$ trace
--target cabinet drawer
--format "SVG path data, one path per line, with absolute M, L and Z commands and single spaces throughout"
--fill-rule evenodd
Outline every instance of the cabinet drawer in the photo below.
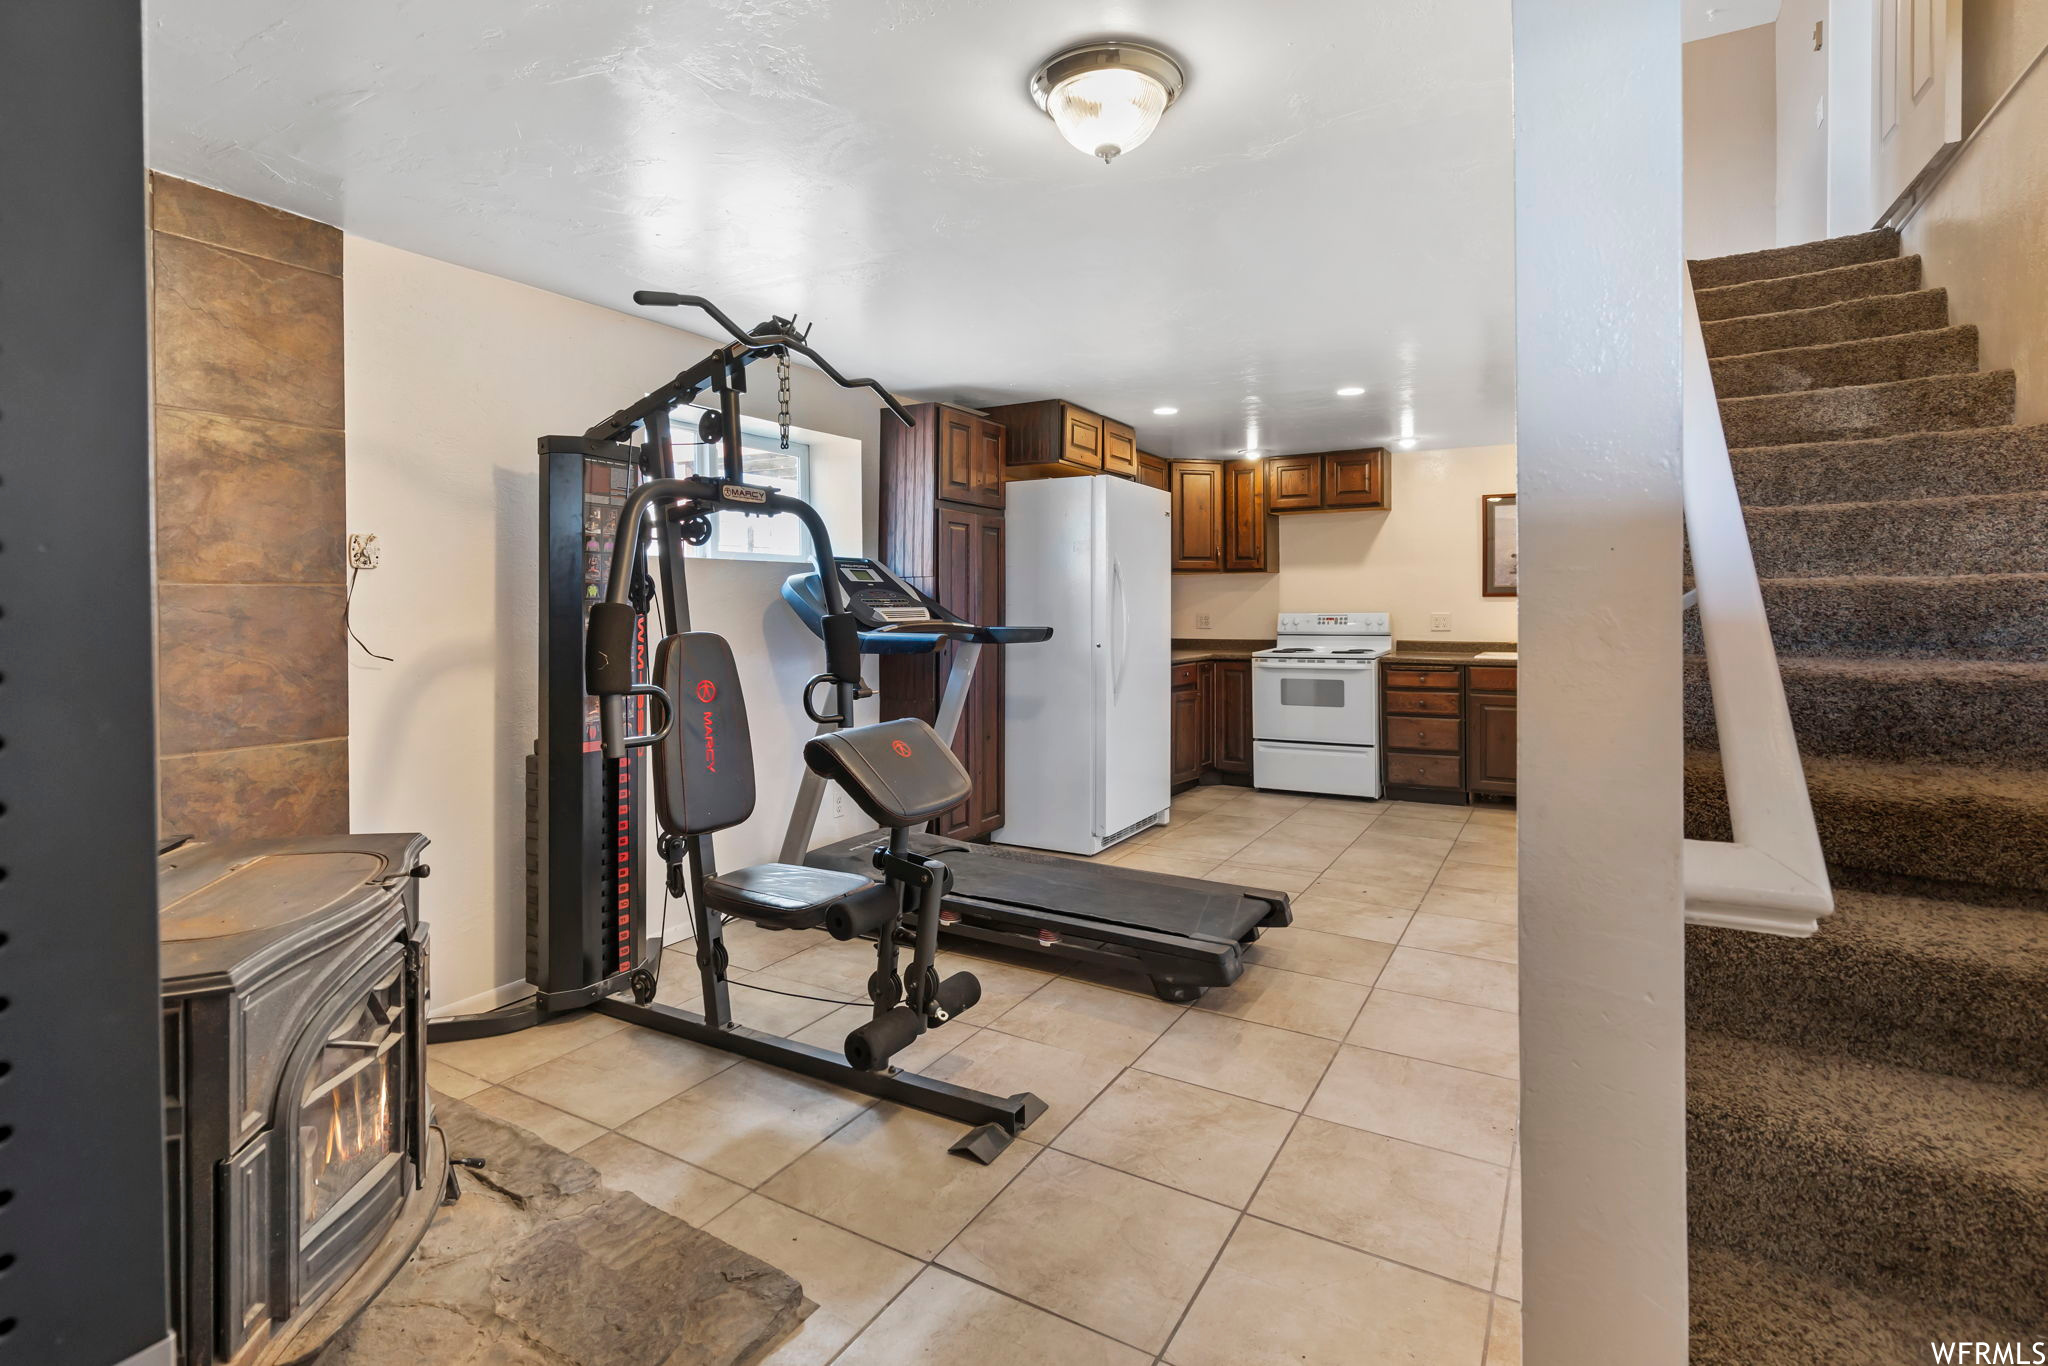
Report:
M 1517 690 L 1518 669 L 1514 668 L 1475 666 L 1469 669 L 1469 688 L 1474 691 L 1513 693 Z
M 1173 666 L 1172 671 L 1172 688 L 1177 689 L 1197 686 L 1200 666 L 1197 662 Z
M 1389 669 L 1385 675 L 1388 688 L 1411 688 L 1456 689 L 1459 684 L 1459 676 L 1456 670 Z
M 1458 693 L 1452 692 L 1427 693 L 1419 692 L 1402 692 L 1389 690 L 1386 695 L 1386 710 L 1389 715 L 1402 714 L 1430 716 L 1457 716 L 1460 710 Z
M 1454 755 L 1428 755 L 1389 753 L 1386 757 L 1386 780 L 1391 785 L 1463 789 L 1460 759 Z
M 1461 749 L 1462 723 L 1458 719 L 1389 716 L 1386 725 L 1386 743 L 1390 749 L 1445 751 L 1455 753 Z

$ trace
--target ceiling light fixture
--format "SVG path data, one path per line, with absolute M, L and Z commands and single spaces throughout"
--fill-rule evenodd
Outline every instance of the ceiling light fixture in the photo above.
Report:
M 1256 460 L 1262 457 L 1263 451 L 1256 448 L 1248 448 L 1238 452 L 1243 458 L 1249 460 Z
M 1417 444 L 1416 438 L 1401 438 L 1395 442 L 1396 448 L 1405 451 L 1414 449 Z
M 1336 395 L 1342 397 L 1354 397 L 1362 395 L 1366 392 L 1364 386 L 1348 386 L 1339 388 L 1335 391 Z
M 1171 416 L 1176 415 L 1179 411 L 1178 407 L 1168 406 L 1155 407 L 1152 411 L 1154 416 Z
M 1185 77 L 1180 65 L 1166 53 L 1143 43 L 1103 42 L 1068 49 L 1047 60 L 1032 75 L 1030 87 L 1034 102 L 1052 119 L 1064 138 L 1077 149 L 1108 162 L 1146 142 L 1184 87 Z

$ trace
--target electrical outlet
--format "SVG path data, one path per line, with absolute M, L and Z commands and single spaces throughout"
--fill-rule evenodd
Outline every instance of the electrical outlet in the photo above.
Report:
M 833 808 L 832 813 L 835 821 L 845 820 L 846 815 L 845 796 L 844 792 L 835 788 L 832 794 Z
M 1429 629 L 1433 632 L 1449 632 L 1452 628 L 1452 619 L 1450 613 L 1439 612 L 1430 614 L 1430 624 Z
M 377 568 L 382 557 L 375 533 L 355 533 L 348 536 L 348 565 L 353 569 L 361 570 Z
M 1207 630 L 1212 629 L 1212 619 L 1209 613 L 1197 613 L 1195 619 L 1196 628 L 1200 630 Z

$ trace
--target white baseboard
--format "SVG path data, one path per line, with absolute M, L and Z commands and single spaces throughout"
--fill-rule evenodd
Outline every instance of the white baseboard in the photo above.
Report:
M 444 1006 L 429 1007 L 429 1020 L 448 1016 L 484 1013 L 512 1003 L 532 994 L 533 988 L 530 983 L 522 979 L 500 985 Z

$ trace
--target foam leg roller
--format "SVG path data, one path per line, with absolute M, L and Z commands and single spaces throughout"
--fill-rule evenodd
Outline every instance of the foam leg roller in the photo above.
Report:
M 907 1007 L 901 1006 L 870 1020 L 850 1032 L 845 1041 L 845 1055 L 850 1065 L 861 1071 L 879 1071 L 887 1067 L 890 1058 L 917 1038 L 922 1031 L 922 1020 Z
M 956 1017 L 975 1005 L 981 999 L 981 989 L 977 978 L 970 972 L 963 971 L 950 976 L 940 983 L 934 995 L 934 1003 L 944 1011 L 946 1018 Z
M 882 888 L 883 895 L 866 894 L 835 902 L 826 912 L 825 927 L 834 939 L 846 941 L 878 933 L 885 927 L 898 907 L 893 889 Z

